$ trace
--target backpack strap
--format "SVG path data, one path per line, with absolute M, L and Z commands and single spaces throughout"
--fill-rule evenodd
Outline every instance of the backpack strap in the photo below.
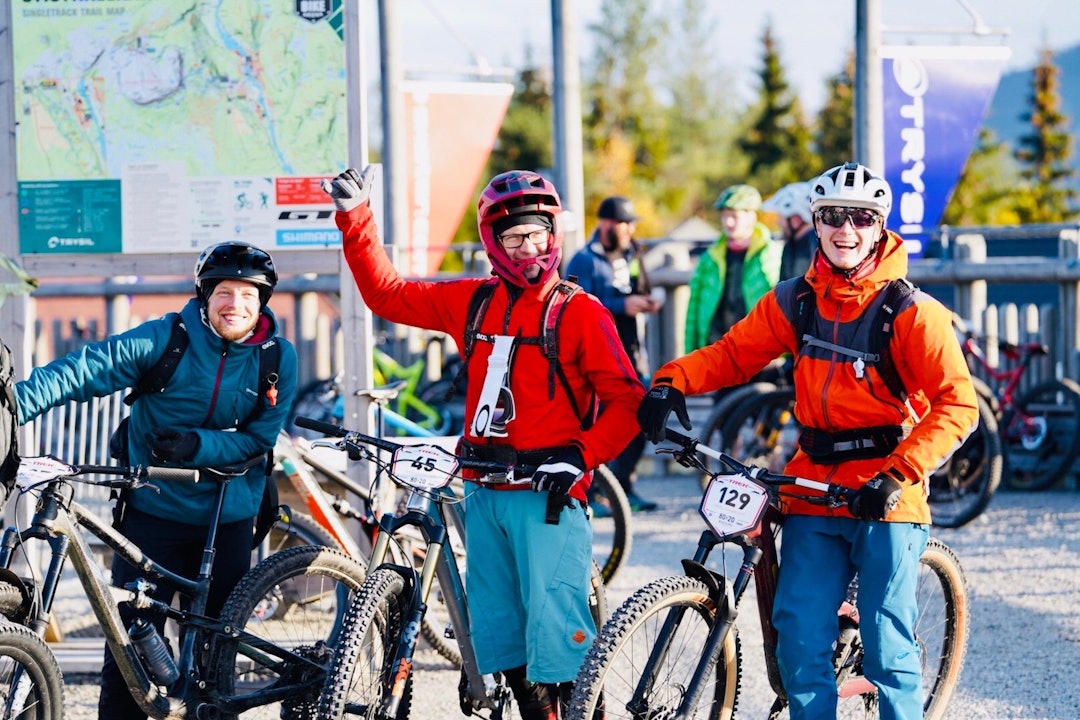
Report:
M 277 390 L 276 385 L 279 378 L 277 371 L 280 364 L 281 350 L 280 343 L 277 338 L 272 338 L 260 344 L 259 355 L 259 384 L 258 391 L 260 400 L 257 402 L 256 406 L 240 425 L 238 429 L 243 430 L 263 413 L 266 407 L 276 406 L 277 401 Z
M 870 351 L 879 355 L 881 359 L 877 366 L 878 373 L 894 396 L 906 403 L 908 396 L 889 350 L 890 341 L 894 331 L 895 318 L 904 305 L 907 298 L 915 292 L 916 288 L 912 283 L 903 278 L 892 280 L 883 292 L 885 296 L 878 307 L 873 326 L 879 330 L 872 333 L 870 339 Z
M 163 391 L 174 373 L 179 362 L 189 345 L 190 341 L 186 326 L 178 313 L 174 319 L 166 349 L 149 371 L 142 376 L 133 386 L 130 392 L 124 397 L 123 402 L 130 407 L 140 397 L 147 394 L 159 393 Z
M 594 394 L 584 415 L 578 407 L 565 372 L 558 360 L 559 338 L 558 329 L 564 312 L 570 300 L 581 290 L 580 286 L 562 280 L 555 286 L 546 303 L 541 328 L 541 349 L 549 364 L 549 398 L 554 398 L 555 390 L 555 377 L 558 377 L 566 393 L 574 413 L 581 421 L 583 430 L 591 425 L 596 404 Z
M 477 335 L 491 299 L 499 282 L 497 277 L 492 277 L 477 287 L 470 299 L 467 311 L 466 327 L 464 335 L 464 346 L 460 351 L 462 361 L 444 396 L 444 401 L 449 401 L 456 394 L 461 383 L 467 373 L 468 363 L 474 349 Z
M 878 372 L 890 393 L 903 402 L 907 401 L 908 396 L 890 353 L 890 341 L 894 331 L 895 317 L 904 306 L 907 300 L 917 289 L 909 280 L 898 278 L 891 281 L 881 292 L 881 299 L 877 306 L 872 324 L 873 331 L 869 335 L 869 347 L 864 356 L 873 361 Z M 849 354 L 853 352 L 815 339 L 809 334 L 816 319 L 816 297 L 808 281 L 800 276 L 795 282 L 795 290 L 793 294 L 793 314 L 798 352 L 802 351 L 809 339 L 816 345 Z

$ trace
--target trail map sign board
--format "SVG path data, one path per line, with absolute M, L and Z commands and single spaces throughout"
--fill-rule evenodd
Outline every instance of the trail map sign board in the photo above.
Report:
M 318 180 L 343 170 L 348 155 L 345 48 L 341 0 L 284 0 L 204 3 L 193 0 L 53 0 L 49 2 L 13 2 L 11 8 L 20 253 L 171 253 L 197 251 L 218 240 L 242 239 L 269 249 L 337 246 L 341 240 Z

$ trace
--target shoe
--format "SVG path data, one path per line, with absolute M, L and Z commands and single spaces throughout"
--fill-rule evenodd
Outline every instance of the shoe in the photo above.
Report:
M 628 492 L 627 495 L 627 499 L 632 512 L 649 512 L 654 511 L 658 508 L 658 504 L 655 502 L 646 500 L 637 495 L 636 493 Z

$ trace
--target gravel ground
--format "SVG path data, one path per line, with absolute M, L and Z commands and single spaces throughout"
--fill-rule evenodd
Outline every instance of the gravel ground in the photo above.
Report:
M 1074 679 L 1080 663 L 1080 552 L 1080 492 L 1065 490 L 1040 493 L 999 492 L 985 514 L 965 528 L 932 532 L 953 549 L 962 562 L 969 585 L 971 628 L 964 673 L 947 715 L 948 720 L 1010 719 L 1017 720 L 1074 720 L 1080 716 L 1080 686 Z M 645 478 L 638 484 L 642 495 L 660 501 L 660 511 L 634 515 L 633 547 L 629 561 L 608 587 L 609 608 L 613 609 L 633 591 L 656 578 L 679 573 L 679 559 L 691 555 L 703 525 L 695 510 L 699 495 L 696 478 Z M 462 717 L 457 707 L 456 687 L 459 674 L 430 652 L 418 657 L 413 717 L 425 720 L 456 720 Z M 737 623 L 743 640 L 743 684 L 740 718 L 765 718 L 771 698 L 764 673 L 759 627 L 750 592 Z M 66 717 L 77 720 L 96 717 L 97 676 L 83 674 L 66 677 Z

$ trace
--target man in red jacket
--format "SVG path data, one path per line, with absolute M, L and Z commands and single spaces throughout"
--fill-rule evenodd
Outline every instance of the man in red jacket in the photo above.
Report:
M 634 415 L 644 390 L 622 346 L 610 313 L 595 299 L 558 278 L 563 234 L 560 198 L 551 183 L 530 171 L 511 171 L 495 176 L 483 191 L 478 204 L 478 229 L 496 277 L 437 282 L 401 279 L 381 246 L 368 202 L 372 175 L 370 168 L 361 175 L 351 168 L 323 186 L 335 203 L 345 256 L 365 302 L 375 314 L 393 322 L 446 333 L 453 337 L 466 362 L 466 426 L 460 449 L 470 456 L 540 467 L 531 478 L 479 477 L 466 482 L 466 528 L 468 601 L 472 633 L 481 673 L 502 672 L 509 681 L 524 720 L 555 720 L 560 694 L 565 700 L 595 633 L 587 602 L 591 565 L 591 528 L 587 517 L 586 492 L 594 467 L 615 457 L 639 430 Z M 554 346 L 545 339 L 545 322 L 557 316 Z M 471 302 L 477 292 L 488 296 L 482 304 Z

